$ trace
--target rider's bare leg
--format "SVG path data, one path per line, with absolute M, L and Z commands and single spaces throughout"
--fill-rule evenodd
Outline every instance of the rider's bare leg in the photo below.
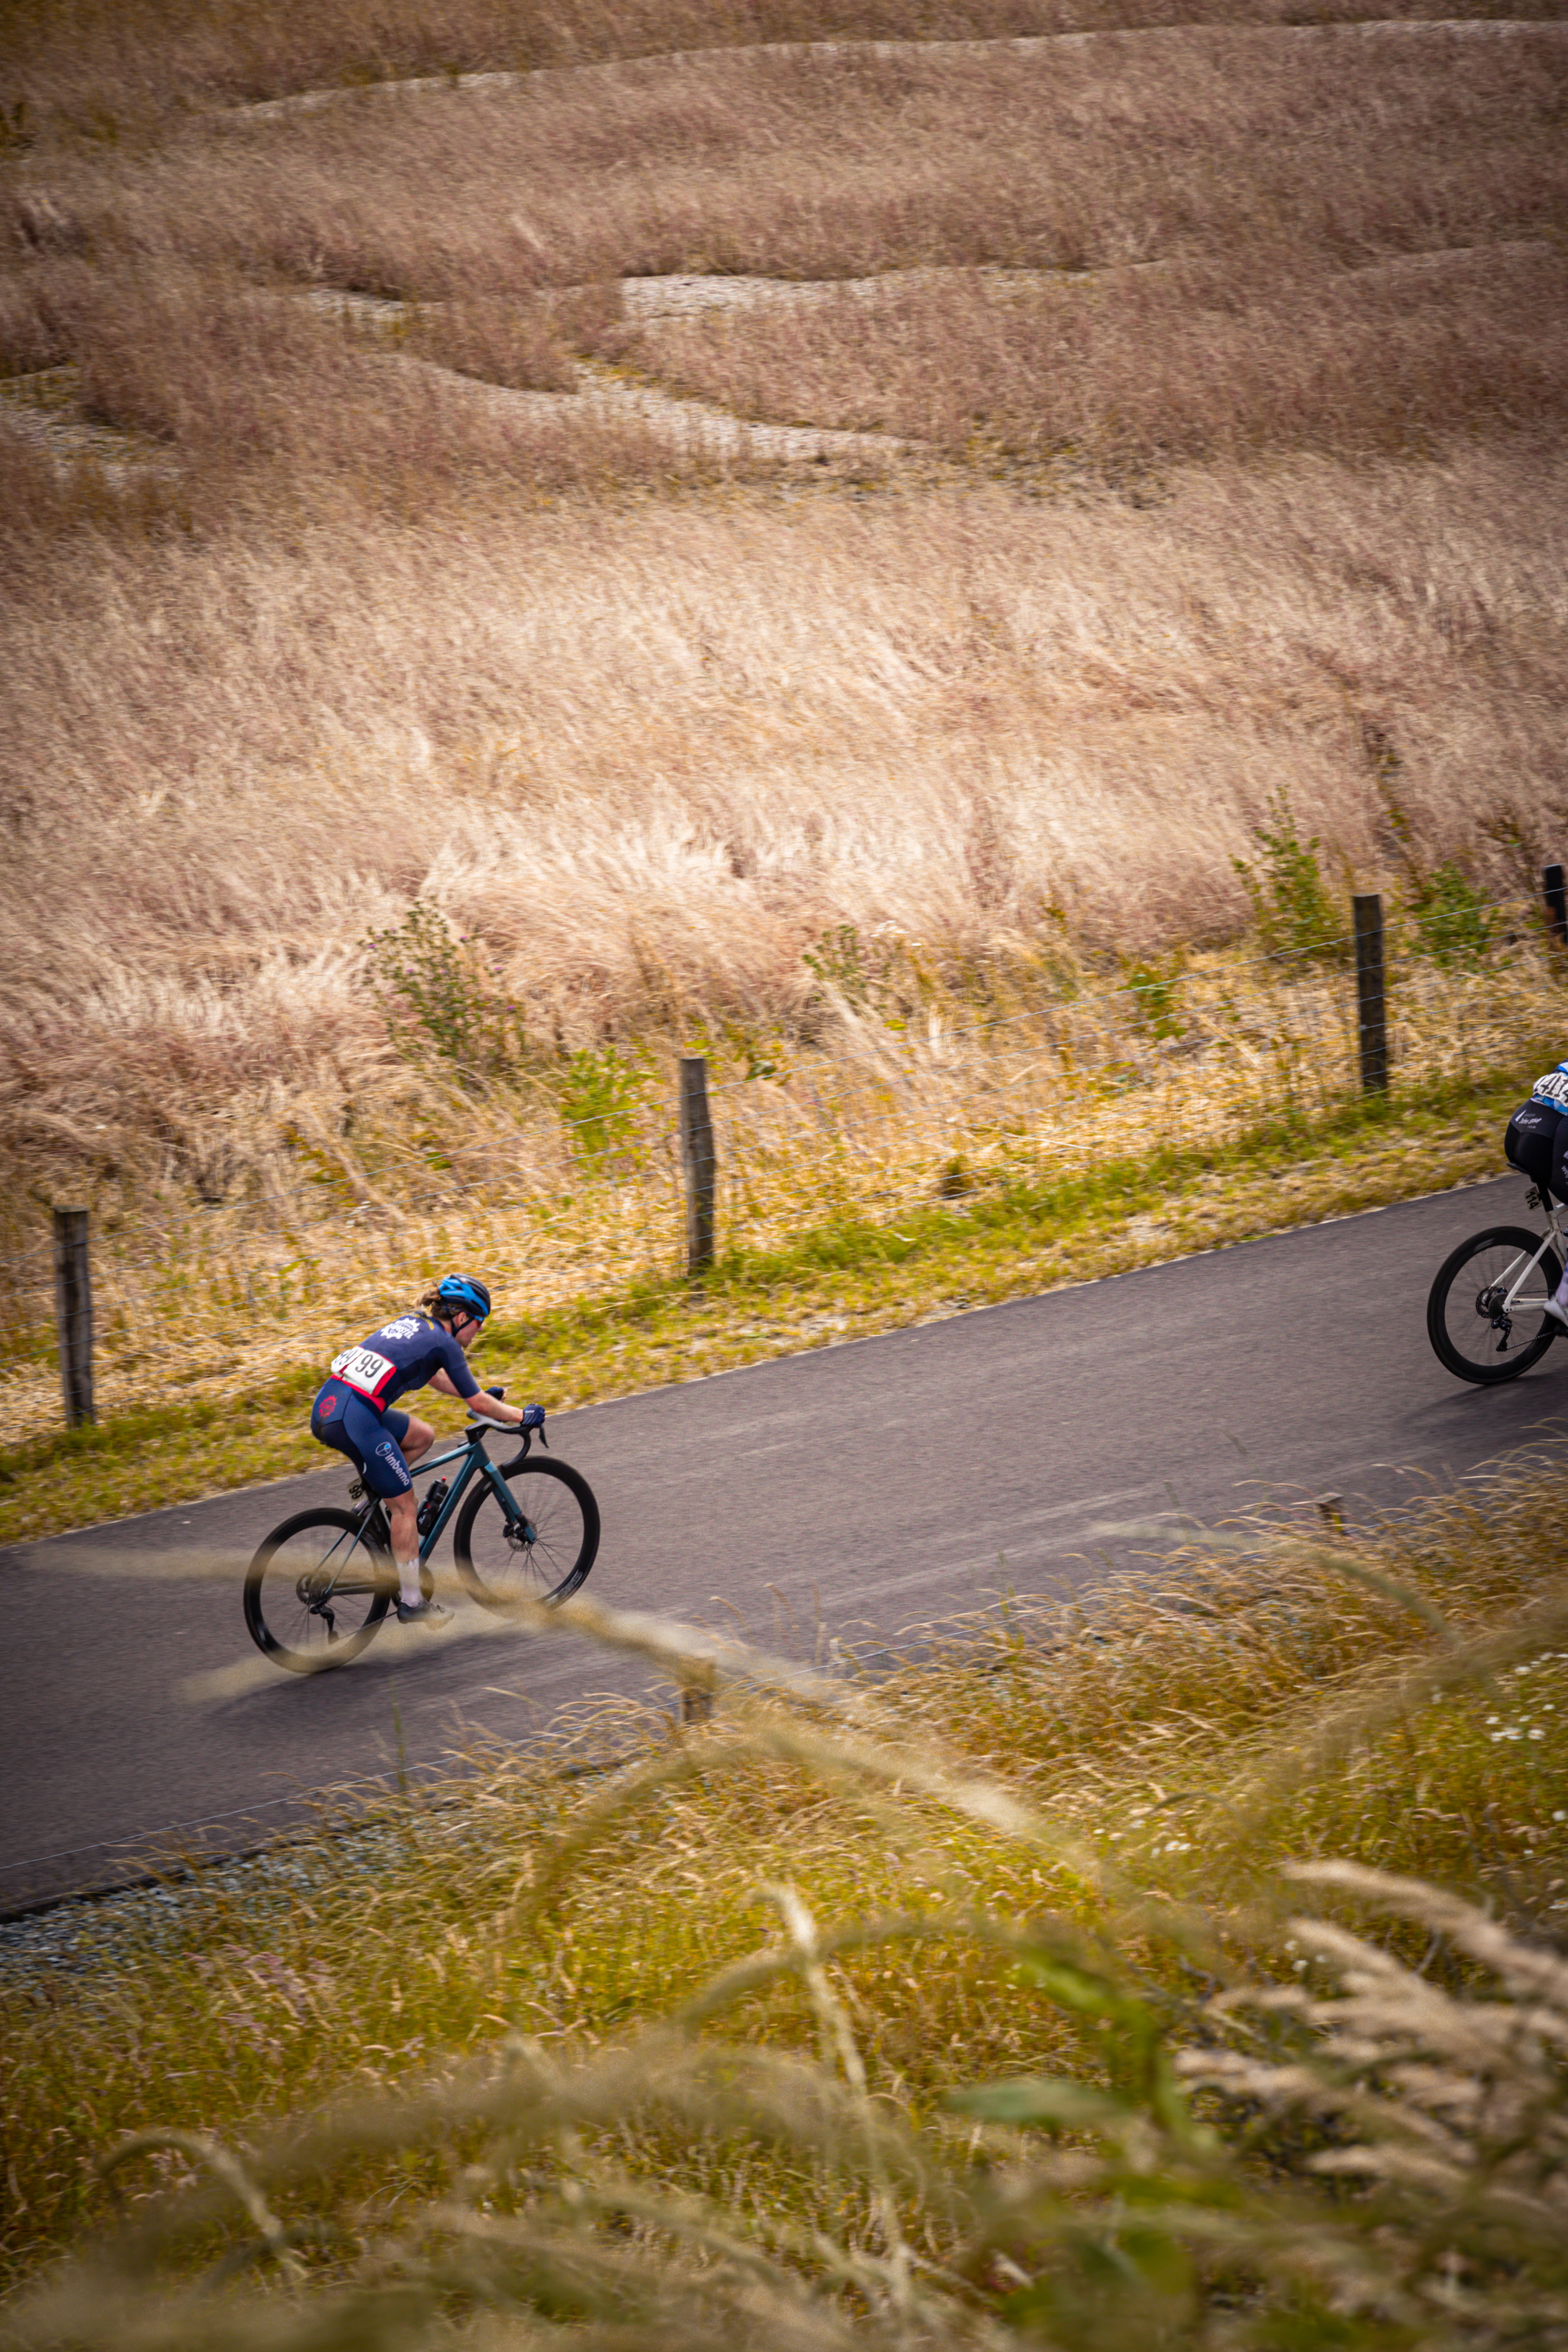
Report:
M 432 1427 L 416 1417 L 410 1416 L 407 1430 L 401 1443 L 401 1449 L 406 1462 L 412 1465 L 423 1456 L 434 1441 L 435 1433 Z
M 387 1501 L 385 1506 L 392 1538 L 392 1549 L 400 1587 L 400 1599 L 407 1605 L 416 1605 L 421 1598 L 418 1556 L 417 1498 L 411 1489 Z M 412 1424 L 407 1437 L 412 1440 L 416 1424 Z

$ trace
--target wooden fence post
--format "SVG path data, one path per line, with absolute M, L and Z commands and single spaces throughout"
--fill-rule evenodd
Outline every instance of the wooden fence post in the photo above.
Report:
M 1557 945 L 1568 946 L 1568 894 L 1565 890 L 1563 866 L 1553 863 L 1543 868 L 1542 884 L 1549 935 Z
M 711 1720 L 714 1709 L 715 1676 L 712 1665 L 683 1659 L 680 1692 L 680 1719 L 683 1724 L 695 1724 Z
M 1356 894 L 1353 898 L 1360 1053 L 1361 1086 L 1364 1092 L 1387 1092 L 1388 1063 L 1382 899 L 1379 894 Z
M 93 1333 L 88 1211 L 57 1209 L 54 1213 L 54 1255 L 58 1345 L 64 1411 L 68 1426 L 95 1422 L 92 1372 Z
M 701 1056 L 682 1056 L 679 1065 L 679 1131 L 686 1194 L 687 1271 L 694 1276 L 712 1263 L 714 1251 L 715 1151 L 707 1093 L 707 1063 Z

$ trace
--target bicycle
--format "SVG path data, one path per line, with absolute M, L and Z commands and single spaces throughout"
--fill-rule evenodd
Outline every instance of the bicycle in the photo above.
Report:
M 452 1550 L 467 1591 L 485 1607 L 505 1615 L 524 1600 L 557 1604 L 582 1587 L 595 1561 L 600 1537 L 600 1513 L 583 1475 L 559 1460 L 529 1459 L 534 1433 L 548 1452 L 542 1430 L 523 1433 L 521 1452 L 503 1465 L 489 1459 L 482 1442 L 499 1424 L 470 1414 L 467 1435 L 449 1450 L 418 1464 L 416 1477 L 461 1463 L 427 1528 L 422 1526 L 419 1556 L 421 1586 L 427 1597 L 435 1587 L 428 1561 L 446 1528 L 455 1522 Z M 346 1664 L 366 1648 L 398 1591 L 388 1524 L 381 1501 L 355 1483 L 349 1497 L 364 1496 L 357 1510 L 315 1508 L 286 1519 L 263 1540 L 247 1571 L 244 1587 L 244 1621 L 258 1647 L 278 1665 L 305 1674 Z
M 1427 1297 L 1427 1330 L 1431 1345 L 1447 1370 L 1467 1381 L 1489 1386 L 1519 1377 L 1541 1360 L 1562 1327 L 1544 1310 L 1561 1278 L 1565 1241 L 1551 1194 L 1533 1183 L 1527 1196 L 1527 1208 L 1543 1211 L 1550 1229 L 1544 1238 L 1522 1227 L 1492 1225 L 1458 1245 L 1439 1268 Z

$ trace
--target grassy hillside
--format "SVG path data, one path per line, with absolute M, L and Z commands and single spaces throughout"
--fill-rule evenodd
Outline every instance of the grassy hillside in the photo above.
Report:
M 3 1203 L 22 1366 L 48 1317 L 43 1211 L 83 1198 L 98 1211 L 102 1283 L 118 1297 L 214 1213 L 247 1234 L 242 1295 L 339 1256 L 424 1263 L 398 1219 L 437 1193 L 514 1223 L 580 1187 L 584 1120 L 629 1118 L 682 1045 L 708 1048 L 774 1138 L 832 1127 L 840 1164 L 858 1163 L 867 1104 L 890 1083 L 910 1181 L 926 1188 L 999 1130 L 1047 1151 L 1039 1089 L 1016 1119 L 998 1018 L 1035 1013 L 1055 1105 L 1089 1062 L 1154 1083 L 1135 1021 L 1068 1037 L 1079 994 L 1247 938 L 1267 840 L 1310 845 L 1337 917 L 1350 886 L 1382 887 L 1414 916 L 1441 891 L 1529 897 L 1562 817 L 1563 28 L 1549 19 L 1282 23 L 1267 8 L 1119 28 L 1114 11 L 815 9 L 803 2 L 714 17 L 672 7 L 9 9 L 0 170 L 0 525 L 5 540 L 4 798 L 17 891 L 0 912 Z M 633 1222 L 655 1253 L 667 1218 L 646 1193 Z M 775 1213 L 798 1227 L 818 1214 L 809 1184 Z
M 491 1354 L 556 1405 L 1486 1171 L 1512 1093 L 1561 1051 L 1562 963 L 1535 914 L 1541 863 L 1564 846 L 1564 26 L 1549 16 L 1047 5 L 492 0 L 5 6 L 0 68 L 0 799 L 12 887 L 0 908 L 0 1277 L 8 1530 L 292 1465 L 302 1388 L 324 1348 L 458 1257 L 485 1265 L 507 1300 Z M 1484 2347 L 1555 2343 L 1563 2332 L 1563 1600 L 1552 1467 L 1348 1551 L 1254 1539 L 1099 1606 L 927 1633 L 891 1674 L 810 1679 L 731 1650 L 713 1726 L 672 1735 L 664 1717 L 565 1727 L 568 1759 L 487 1758 L 457 1802 L 5 1939 L 5 2340 L 22 2345 L 777 2347 Z M 91 1205 L 106 1433 L 61 1435 L 49 1349 L 48 1208 Z M 678 1280 L 673 1057 L 708 1056 L 721 1139 L 722 1260 L 701 1294 Z M 1395 1100 L 1358 1103 L 1347 898 L 1376 887 L 1389 907 Z M 692 1635 L 579 1619 L 689 1677 Z

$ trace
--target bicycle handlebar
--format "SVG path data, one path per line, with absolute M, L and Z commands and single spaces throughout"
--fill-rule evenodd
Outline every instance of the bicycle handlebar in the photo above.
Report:
M 528 1415 L 538 1414 L 538 1421 L 526 1421 L 517 1425 L 522 1440 L 521 1453 L 515 1458 L 519 1463 L 527 1455 L 533 1435 L 537 1434 L 544 1450 L 550 1450 L 543 1426 L 545 1415 L 542 1406 L 530 1406 L 527 1410 Z M 493 1422 L 489 1416 L 474 1413 L 470 1401 L 468 1420 L 468 1428 L 504 1430 L 509 1424 Z M 503 1387 L 491 1387 L 484 1392 L 497 1398 L 504 1398 L 505 1391 Z

